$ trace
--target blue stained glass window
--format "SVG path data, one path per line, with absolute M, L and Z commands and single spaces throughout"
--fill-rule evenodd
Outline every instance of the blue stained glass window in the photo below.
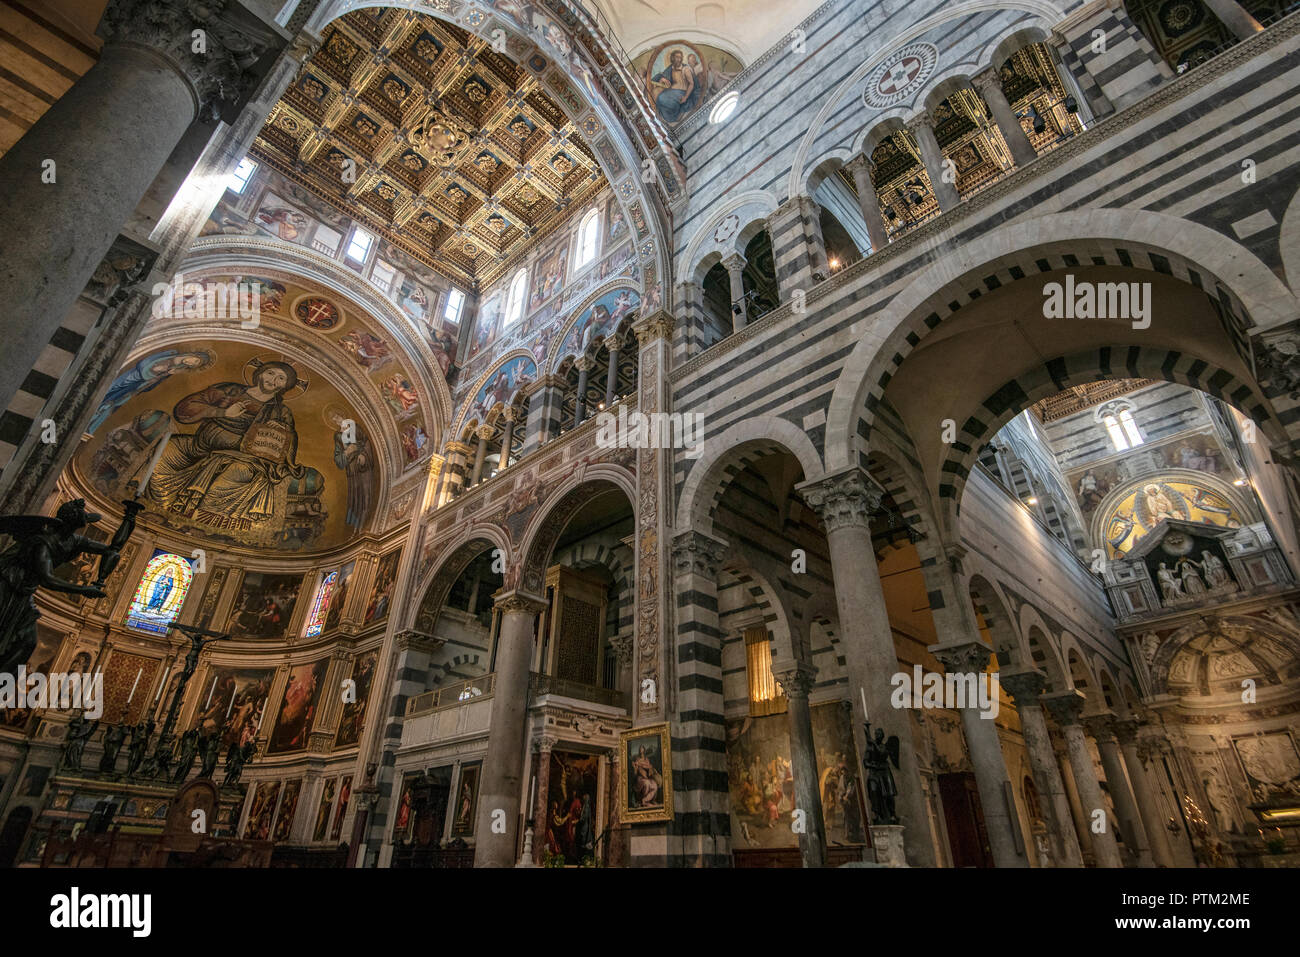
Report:
M 126 619 L 126 624 L 134 629 L 159 634 L 166 634 L 170 625 L 179 614 L 193 579 L 191 560 L 175 554 L 157 550 L 148 564 L 137 588 Z

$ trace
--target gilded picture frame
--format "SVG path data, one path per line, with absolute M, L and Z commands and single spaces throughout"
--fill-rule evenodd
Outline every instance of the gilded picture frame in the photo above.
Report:
M 663 723 L 633 729 L 620 734 L 619 804 L 621 821 L 631 823 L 671 820 L 673 814 L 673 791 L 671 757 L 670 724 Z

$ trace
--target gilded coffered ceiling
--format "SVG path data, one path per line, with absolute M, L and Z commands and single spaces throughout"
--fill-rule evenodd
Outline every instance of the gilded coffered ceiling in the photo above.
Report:
M 500 276 L 515 255 L 584 205 L 607 184 L 591 152 L 567 118 L 529 72 L 479 38 L 441 20 L 392 8 L 352 12 L 329 26 L 318 49 L 272 111 L 251 153 L 454 281 L 481 287 Z

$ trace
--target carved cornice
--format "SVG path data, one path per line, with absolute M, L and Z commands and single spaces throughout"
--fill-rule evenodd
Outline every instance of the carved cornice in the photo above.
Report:
M 430 653 L 435 652 L 445 644 L 445 639 L 434 636 L 430 634 L 412 629 L 407 629 L 397 633 L 394 637 L 395 646 L 400 650 L 407 650 L 422 651 Z
M 871 516 L 879 507 L 885 491 L 860 469 L 853 468 L 846 471 L 795 487 L 802 498 L 822 519 L 828 532 L 851 527 L 869 528 Z
M 711 579 L 715 578 L 728 549 L 727 543 L 710 537 L 698 531 L 689 531 L 676 536 L 672 543 L 673 570 L 676 576 L 692 574 Z

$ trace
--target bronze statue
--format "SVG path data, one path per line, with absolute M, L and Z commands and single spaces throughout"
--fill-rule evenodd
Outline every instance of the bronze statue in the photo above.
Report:
M 183 734 L 180 739 L 179 754 L 174 773 L 171 778 L 173 784 L 183 783 L 193 767 L 198 753 L 200 732 L 196 729 L 191 729 Z
M 81 762 L 86 744 L 97 729 L 99 721 L 87 722 L 83 714 L 79 712 L 70 719 L 68 723 L 64 748 L 62 767 L 67 770 L 81 771 Z
M 162 729 L 164 735 L 169 734 L 174 727 L 188 681 L 196 670 L 201 652 L 205 645 L 215 641 L 230 638 L 229 634 L 208 631 L 194 626 L 178 624 L 172 624 L 169 628 L 182 632 L 191 640 L 191 648 L 185 658 Z
M 100 520 L 100 515 L 87 512 L 84 499 L 77 499 L 61 505 L 54 518 L 42 516 L 0 516 L 0 532 L 16 540 L 0 557 L 0 672 L 13 674 L 18 666 L 26 663 L 37 644 L 37 623 L 39 615 L 34 598 L 35 591 L 42 587 L 62 592 L 98 598 L 104 596 L 102 581 L 91 585 L 78 585 L 55 576 L 54 568 L 85 553 L 94 553 L 107 557 L 113 545 L 98 543 L 77 533 L 79 529 Z M 134 522 L 133 512 L 127 515 Z
M 141 776 L 152 778 L 160 777 L 165 780 L 170 776 L 173 753 L 175 742 L 175 736 L 169 732 L 165 731 L 159 735 L 158 742 L 153 752 L 143 765 Z
M 122 724 L 108 726 L 103 741 L 104 750 L 99 765 L 100 772 L 109 774 L 116 773 L 116 766 L 118 755 L 128 733 L 127 725 Z
M 200 778 L 211 779 L 219 759 L 220 749 L 220 735 L 216 732 L 203 736 L 199 746 L 201 761 Z
M 154 731 L 154 720 L 150 718 L 146 721 L 142 721 L 131 729 L 131 739 L 128 749 L 126 772 L 127 776 L 135 776 L 144 760 L 149 741 Z
M 884 730 L 878 728 L 872 738 L 870 721 L 865 721 L 864 725 L 866 743 L 863 763 L 867 773 L 867 790 L 872 812 L 872 824 L 877 825 L 894 825 L 898 823 L 895 805 L 897 787 L 890 767 L 899 768 L 899 740 L 897 736 L 892 736 L 886 740 Z
M 226 761 L 226 772 L 222 787 L 231 787 L 237 784 L 244 768 L 255 752 L 257 746 L 255 741 L 250 741 L 241 746 L 232 743 L 229 748 Z

